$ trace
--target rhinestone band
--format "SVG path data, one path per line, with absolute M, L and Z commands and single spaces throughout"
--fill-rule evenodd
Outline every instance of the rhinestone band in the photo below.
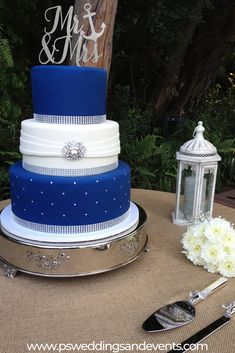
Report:
M 105 122 L 106 118 L 106 115 L 90 116 L 75 116 L 55 115 L 49 115 L 33 114 L 36 121 L 43 123 L 54 124 L 78 124 L 82 125 L 93 124 L 99 124 Z
M 107 221 L 99 223 L 94 224 L 82 225 L 67 226 L 51 225 L 37 223 L 28 221 L 20 218 L 15 215 L 13 215 L 16 222 L 22 226 L 36 231 L 48 233 L 67 234 L 75 234 L 93 232 L 103 230 L 109 228 L 118 224 L 127 218 L 129 214 L 129 209 L 127 212 L 120 216 L 114 219 Z
M 110 164 L 105 166 L 90 168 L 76 169 L 54 168 L 39 166 L 35 166 L 27 163 L 23 161 L 23 168 L 28 171 L 35 173 L 44 175 L 59 176 L 66 176 L 70 177 L 79 176 L 83 176 L 96 175 L 108 172 L 113 170 L 117 168 L 118 166 L 118 162 Z

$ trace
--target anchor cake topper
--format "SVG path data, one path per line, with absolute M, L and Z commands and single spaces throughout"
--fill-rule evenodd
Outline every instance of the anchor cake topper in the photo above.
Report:
M 93 22 L 93 18 L 96 14 L 96 12 L 91 12 L 92 7 L 90 3 L 85 3 L 84 8 L 86 13 L 83 17 L 84 21 L 88 20 L 89 24 L 89 34 L 87 35 L 84 30 L 84 23 L 80 25 L 77 15 L 74 15 L 74 6 L 70 6 L 67 14 L 63 17 L 62 6 L 57 6 L 51 7 L 46 10 L 44 16 L 46 21 L 52 25 L 51 29 L 44 28 L 44 34 L 41 42 L 42 44 L 42 48 L 39 54 L 39 62 L 44 65 L 49 63 L 56 64 L 62 64 L 68 56 L 70 60 L 75 57 L 76 66 L 80 66 L 81 62 L 86 63 L 90 61 L 96 64 L 103 53 L 99 53 L 97 40 L 102 36 L 106 28 L 105 22 L 101 24 L 101 30 L 97 33 Z M 60 31 L 62 35 L 54 39 L 53 35 L 56 31 Z M 91 43 L 92 50 L 88 49 L 88 45 Z M 79 37 L 74 41 L 74 35 Z M 54 15 L 53 21 L 49 18 Z

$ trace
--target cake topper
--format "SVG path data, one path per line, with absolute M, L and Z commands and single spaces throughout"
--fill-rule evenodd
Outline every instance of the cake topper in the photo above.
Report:
M 46 10 L 44 16 L 46 21 L 52 25 L 51 29 L 44 28 L 44 34 L 42 38 L 42 48 L 39 54 L 39 62 L 42 64 L 46 64 L 50 63 L 55 64 L 62 64 L 68 56 L 71 61 L 75 55 L 75 61 L 77 66 L 80 66 L 81 62 L 86 63 L 90 61 L 96 63 L 103 54 L 99 53 L 97 41 L 103 34 L 107 26 L 102 22 L 100 31 L 96 32 L 93 21 L 93 18 L 96 14 L 96 12 L 91 12 L 91 3 L 85 3 L 84 8 L 86 13 L 83 17 L 84 21 L 88 21 L 90 32 L 88 36 L 84 31 L 84 23 L 80 25 L 77 15 L 73 14 L 74 10 L 74 6 L 70 6 L 66 16 L 63 16 L 62 7 L 58 6 L 51 7 Z M 62 35 L 56 38 L 52 36 L 56 31 L 60 31 Z M 78 38 L 74 44 L 72 40 L 73 34 L 77 34 Z M 88 43 L 92 43 L 93 50 L 89 53 L 88 49 Z M 53 20 L 49 19 L 53 16 L 54 14 Z

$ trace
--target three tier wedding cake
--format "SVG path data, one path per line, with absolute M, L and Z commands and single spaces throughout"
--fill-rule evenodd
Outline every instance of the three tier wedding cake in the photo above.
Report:
M 117 160 L 120 152 L 119 127 L 117 122 L 106 120 L 106 73 L 105 69 L 70 66 L 35 66 L 32 70 L 32 89 L 34 118 L 22 121 L 20 144 L 20 150 L 23 156 L 23 160 L 14 164 L 10 169 L 11 204 L 4 209 L 1 215 L 1 226 L 4 232 L 22 238 L 32 239 L 37 241 L 60 242 L 86 241 L 111 237 L 130 232 L 138 225 L 139 213 L 137 206 L 130 201 L 130 169 L 127 164 Z

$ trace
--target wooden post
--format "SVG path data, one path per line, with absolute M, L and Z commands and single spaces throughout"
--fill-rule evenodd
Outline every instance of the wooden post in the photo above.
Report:
M 102 55 L 97 62 L 92 62 L 91 60 L 85 63 L 81 60 L 81 66 L 88 66 L 101 67 L 106 69 L 108 73 L 110 69 L 112 56 L 112 44 L 113 34 L 116 12 L 117 10 L 118 0 L 75 0 L 74 15 L 77 15 L 80 25 L 84 24 L 83 30 L 87 36 L 90 32 L 90 27 L 88 21 L 83 19 L 83 17 L 86 13 L 84 9 L 84 5 L 89 2 L 91 6 L 91 12 L 96 12 L 96 16 L 93 17 L 93 21 L 95 30 L 99 32 L 103 22 L 106 26 L 104 34 L 97 40 L 98 48 L 99 53 L 102 53 Z M 91 41 L 87 43 L 88 53 L 92 53 L 93 48 L 93 44 Z M 73 34 L 72 41 L 72 47 L 78 39 L 79 34 Z M 73 57 L 70 62 L 70 65 L 76 65 L 75 58 Z

